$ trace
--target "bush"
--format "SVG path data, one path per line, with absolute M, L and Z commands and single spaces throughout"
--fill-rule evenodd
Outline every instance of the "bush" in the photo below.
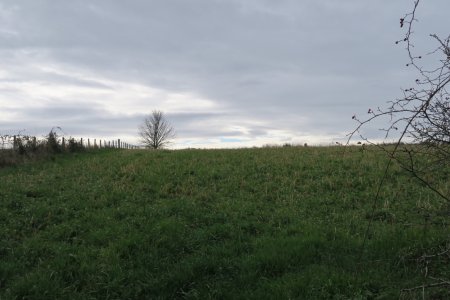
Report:
M 47 136 L 45 141 L 44 142 L 48 152 L 53 153 L 58 153 L 62 152 L 62 146 L 59 142 L 57 133 L 52 130 L 54 129 L 52 129 Z
M 82 144 L 73 138 L 67 139 L 67 147 L 63 144 L 62 140 L 54 130 L 52 129 L 46 137 L 40 140 L 33 136 L 24 135 L 20 134 L 16 135 L 0 135 L 0 167 L 4 167 L 16 165 L 25 161 L 37 159 L 46 158 L 52 155 L 62 153 L 66 151 L 73 153 L 74 152 L 79 152 L 85 150 Z
M 66 142 L 68 142 L 67 149 L 68 151 L 72 153 L 73 152 L 79 152 L 84 150 L 84 148 L 82 144 L 74 139 L 75 138 L 71 138 Z

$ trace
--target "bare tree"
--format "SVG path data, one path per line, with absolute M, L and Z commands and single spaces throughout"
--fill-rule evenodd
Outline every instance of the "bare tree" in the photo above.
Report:
M 355 134 L 359 134 L 365 141 L 372 143 L 360 131 L 364 126 L 381 117 L 388 117 L 390 121 L 389 125 L 384 129 L 386 138 L 395 136 L 396 142 L 391 146 L 376 144 L 380 148 L 388 153 L 391 160 L 398 162 L 400 166 L 436 193 L 443 199 L 450 203 L 450 191 L 446 186 L 442 186 L 442 176 L 448 173 L 450 165 L 450 96 L 447 89 L 450 82 L 450 35 L 443 39 L 435 34 L 429 34 L 435 43 L 434 49 L 424 55 L 415 53 L 413 39 L 413 27 L 417 21 L 416 13 L 420 0 L 415 0 L 413 10 L 400 19 L 400 27 L 406 29 L 404 38 L 395 42 L 397 44 L 404 44 L 407 52 L 409 61 L 406 66 L 415 70 L 417 77 L 410 87 L 403 90 L 403 97 L 390 102 L 387 108 L 368 109 L 368 118 L 353 117 L 358 123 L 356 129 L 349 134 L 349 141 Z
M 158 110 L 154 110 L 150 115 L 145 118 L 143 124 L 139 128 L 139 134 L 141 138 L 141 142 L 148 148 L 157 149 L 165 148 L 171 141 L 175 137 L 175 133 L 173 128 L 167 120 L 166 120 L 163 112 Z

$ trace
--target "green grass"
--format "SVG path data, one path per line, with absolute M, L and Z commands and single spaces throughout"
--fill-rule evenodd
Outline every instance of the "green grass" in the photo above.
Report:
M 414 287 L 432 281 L 424 276 L 422 265 L 416 258 L 444 247 L 449 240 L 449 205 L 394 166 L 383 186 L 365 246 L 361 248 L 368 223 L 372 216 L 371 209 L 376 188 L 386 165 L 385 154 L 358 148 L 341 148 L 287 147 L 281 148 L 226 150 L 135 151 L 104 150 L 96 152 L 56 156 L 52 161 L 42 161 L 0 170 L 0 299 L 49 299 L 56 298 L 79 299 L 290 299 L 365 299 L 420 298 L 422 291 L 415 293 L 401 293 L 401 289 Z M 441 257 L 431 261 L 428 267 L 428 277 L 450 278 L 449 261 Z M 425 296 L 435 300 L 450 297 L 450 291 L 445 287 L 426 289 Z M 448 189 L 448 177 L 443 176 L 441 188 Z

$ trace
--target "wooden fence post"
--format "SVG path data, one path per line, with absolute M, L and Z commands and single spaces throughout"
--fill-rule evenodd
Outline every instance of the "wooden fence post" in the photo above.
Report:
M 15 134 L 13 137 L 13 150 L 16 150 L 17 146 L 17 138 Z
M 90 138 L 87 139 L 87 143 L 85 144 L 86 140 L 80 137 L 80 143 L 81 147 L 85 147 L 89 149 L 93 148 L 98 149 L 104 149 L 109 148 L 130 150 L 139 149 L 139 147 L 135 145 L 122 141 L 119 139 L 107 141 L 105 140 L 99 139 L 97 144 L 97 139 L 93 139 L 92 144 Z M 64 136 L 61 140 L 62 149 L 65 150 L 68 142 Z M 19 141 L 19 137 L 14 136 L 13 148 L 16 149 Z M 36 143 L 36 137 L 33 137 L 34 143 Z

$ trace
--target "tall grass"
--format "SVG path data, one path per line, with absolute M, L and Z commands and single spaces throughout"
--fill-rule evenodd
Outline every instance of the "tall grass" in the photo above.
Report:
M 70 156 L 58 156 L 52 161 L 44 161 L 0 170 L 0 298 L 11 299 L 71 298 L 76 299 L 175 299 L 365 299 L 422 298 L 422 290 L 401 291 L 430 282 L 434 278 L 450 278 L 449 257 L 443 256 L 428 260 L 426 277 L 421 259 L 427 251 L 442 249 L 449 241 L 449 206 L 425 187 L 418 184 L 398 167 L 394 167 L 381 191 L 381 197 L 372 214 L 373 196 L 386 162 L 384 154 L 368 148 L 351 148 L 343 153 L 342 148 L 286 147 L 276 148 L 228 150 L 132 151 L 101 151 Z M 448 287 L 443 285 L 425 290 L 425 298 L 444 299 L 450 297 Z M 361 248 L 368 221 L 374 219 L 365 247 Z M 443 176 L 441 186 L 448 185 L 447 177 Z

